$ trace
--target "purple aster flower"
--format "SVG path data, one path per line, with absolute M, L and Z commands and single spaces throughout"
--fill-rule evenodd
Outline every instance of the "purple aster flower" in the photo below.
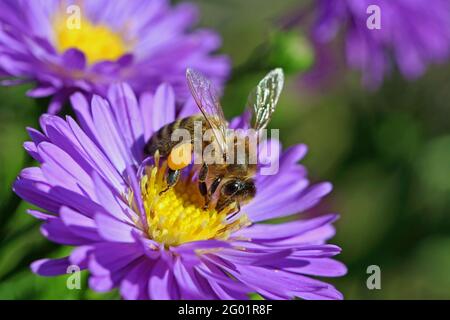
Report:
M 362 71 L 364 84 L 372 88 L 376 88 L 382 83 L 383 79 L 392 69 L 392 60 L 394 60 L 401 73 L 408 79 L 415 79 L 424 73 L 428 64 L 445 62 L 450 56 L 450 2 L 446 0 L 438 0 L 432 1 L 422 0 L 317 0 L 312 33 L 313 41 L 319 45 L 323 45 L 335 38 L 341 28 L 345 31 L 345 46 L 347 62 L 352 68 Z M 368 28 L 367 23 L 368 19 L 370 24 L 374 22 L 369 17 L 376 12 L 368 9 L 372 5 L 379 6 L 379 28 Z M 304 19 L 305 15 L 300 15 L 297 19 L 291 20 L 289 24 Z
M 75 247 L 69 256 L 56 259 L 44 259 L 32 263 L 32 270 L 39 275 L 50 276 L 65 274 L 68 266 L 73 264 L 90 271 L 89 286 L 94 290 L 102 292 L 118 287 L 124 299 L 247 299 L 249 293 L 255 292 L 268 299 L 287 299 L 295 297 L 307 299 L 341 299 L 342 295 L 334 287 L 310 276 L 330 277 L 343 276 L 346 272 L 345 265 L 331 258 L 340 252 L 340 247 L 326 243 L 335 233 L 332 223 L 337 219 L 337 214 L 330 214 L 307 220 L 298 220 L 277 224 L 261 223 L 271 219 L 284 217 L 310 209 L 332 190 L 329 182 L 310 185 L 305 168 L 297 163 L 307 153 L 304 145 L 293 146 L 281 154 L 279 172 L 274 175 L 256 175 L 257 194 L 255 198 L 241 209 L 241 213 L 229 220 L 228 207 L 219 212 L 214 209 L 204 208 L 194 170 L 185 172 L 176 186 L 165 193 L 159 194 L 165 186 L 166 161 L 144 157 L 142 151 L 145 144 L 155 131 L 179 117 L 184 117 L 199 112 L 188 103 L 180 111 L 176 112 L 174 89 L 168 85 L 160 85 L 154 94 L 144 94 L 138 102 L 129 85 L 121 84 L 110 87 L 107 100 L 94 94 L 90 104 L 80 92 L 72 96 L 71 101 L 80 125 L 69 116 L 64 119 L 55 115 L 43 115 L 40 120 L 42 132 L 29 128 L 31 141 L 25 143 L 25 149 L 42 165 L 23 170 L 14 185 L 14 190 L 19 196 L 43 210 L 28 210 L 31 215 L 43 221 L 41 229 L 43 235 L 54 242 Z M 259 145 L 260 151 L 274 156 L 281 145 L 277 140 L 267 140 Z M 232 121 L 233 126 L 246 125 L 245 116 Z
M 201 70 L 220 86 L 229 73 L 229 60 L 223 56 L 212 56 L 211 52 L 220 47 L 220 39 L 215 32 L 207 30 L 188 31 L 197 20 L 197 8 L 190 4 L 181 4 L 171 8 L 167 0 L 105 1 L 47 0 L 35 1 L 13 0 L 1 0 L 0 5 L 0 76 L 13 78 L 4 80 L 3 84 L 15 84 L 21 81 L 34 81 L 37 86 L 28 93 L 31 97 L 41 97 L 52 96 L 49 112 L 54 113 L 59 111 L 63 102 L 75 91 L 82 91 L 104 95 L 110 84 L 126 80 L 137 94 L 147 91 L 154 91 L 158 85 L 164 82 L 171 84 L 179 101 L 189 97 L 184 78 L 185 69 L 189 66 Z

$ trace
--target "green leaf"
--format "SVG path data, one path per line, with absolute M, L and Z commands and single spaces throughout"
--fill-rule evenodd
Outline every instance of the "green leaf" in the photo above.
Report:
M 269 53 L 267 63 L 270 68 L 281 67 L 288 74 L 301 72 L 310 68 L 314 62 L 314 51 L 309 41 L 302 35 L 296 32 L 276 31 L 272 35 L 269 45 Z

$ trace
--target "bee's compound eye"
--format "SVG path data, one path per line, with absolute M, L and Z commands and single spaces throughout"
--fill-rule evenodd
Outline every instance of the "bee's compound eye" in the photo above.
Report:
M 234 194 L 235 193 L 240 190 L 240 187 L 241 185 L 239 181 L 232 181 L 228 183 L 224 186 L 224 194 L 229 196 Z

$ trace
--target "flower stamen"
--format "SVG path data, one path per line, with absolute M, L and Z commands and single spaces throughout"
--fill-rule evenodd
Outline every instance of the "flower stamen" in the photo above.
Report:
M 63 52 L 70 48 L 77 48 L 85 54 L 88 64 L 93 64 L 100 61 L 115 61 L 129 51 L 127 44 L 121 35 L 113 31 L 107 26 L 99 24 L 94 24 L 85 18 L 80 20 L 79 26 L 69 28 L 66 19 L 58 17 L 54 21 L 55 39 L 55 46 L 59 52 Z
M 234 210 L 233 206 L 226 207 L 219 212 L 214 208 L 204 208 L 204 197 L 200 194 L 197 183 L 193 179 L 192 170 L 186 177 L 182 177 L 174 187 L 161 194 L 159 193 L 166 188 L 166 181 L 167 161 L 163 161 L 160 165 L 157 160 L 154 166 L 147 167 L 145 175 L 141 178 L 140 186 L 148 227 L 147 233 L 150 239 L 167 246 L 176 246 L 188 242 L 212 239 L 226 240 L 233 232 L 251 224 L 246 214 L 240 214 L 236 219 L 228 220 L 226 219 Z M 132 195 L 128 195 L 129 202 L 133 204 Z

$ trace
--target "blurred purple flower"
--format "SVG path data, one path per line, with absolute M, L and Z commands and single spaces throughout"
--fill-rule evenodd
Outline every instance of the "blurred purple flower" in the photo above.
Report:
M 168 85 L 160 85 L 154 94 L 144 94 L 139 102 L 128 85 L 115 85 L 110 88 L 107 100 L 94 95 L 90 104 L 82 94 L 77 93 L 70 98 L 81 126 L 70 117 L 63 119 L 54 115 L 43 115 L 40 120 L 43 133 L 28 128 L 32 141 L 25 143 L 25 148 L 42 166 L 23 169 L 13 187 L 19 196 L 44 210 L 29 210 L 30 214 L 43 221 L 42 234 L 50 240 L 60 244 L 76 247 L 68 257 L 38 260 L 32 264 L 32 271 L 44 276 L 65 274 L 68 266 L 74 264 L 90 271 L 89 285 L 94 290 L 102 292 L 118 287 L 122 296 L 127 299 L 247 299 L 249 293 L 256 292 L 268 299 L 285 299 L 296 297 L 307 299 L 341 299 L 342 295 L 332 286 L 309 276 L 333 277 L 345 275 L 345 265 L 331 258 L 342 250 L 338 247 L 325 242 L 334 235 L 333 223 L 338 215 L 330 214 L 312 219 L 275 224 L 259 223 L 270 219 L 283 217 L 312 208 L 332 190 L 329 182 L 310 185 L 305 168 L 297 163 L 307 153 L 304 144 L 291 147 L 281 155 L 279 173 L 271 176 L 256 175 L 257 195 L 235 218 L 227 220 L 228 208 L 219 213 L 212 209 L 204 210 L 195 175 L 186 172 L 174 189 L 160 195 L 165 164 L 150 158 L 144 159 L 142 152 L 144 144 L 156 130 L 175 119 L 198 112 L 188 103 L 177 115 L 173 88 Z M 260 145 L 260 151 L 281 147 L 278 141 L 269 140 Z M 242 117 L 232 122 L 245 124 Z
M 2 84 L 13 85 L 21 81 L 25 82 L 34 81 L 38 86 L 27 94 L 33 97 L 53 96 L 49 109 L 50 114 L 57 112 L 72 93 L 79 90 L 104 95 L 109 85 L 126 80 L 138 94 L 150 90 L 155 90 L 158 85 L 164 82 L 171 84 L 180 100 L 189 97 L 184 78 L 186 68 L 191 67 L 201 70 L 220 86 L 228 75 L 229 69 L 229 60 L 223 56 L 214 56 L 210 54 L 220 46 L 221 41 L 217 34 L 209 30 L 199 30 L 189 31 L 197 19 L 197 8 L 190 4 L 181 4 L 171 8 L 167 0 L 138 0 L 134 1 L 122 0 L 113 1 L 39 0 L 32 1 L 18 0 L 1 0 L 0 5 L 0 76 L 14 79 L 5 79 Z
M 424 73 L 429 63 L 440 63 L 446 61 L 450 54 L 450 1 L 446 0 L 319 0 L 315 1 L 314 21 L 312 32 L 312 38 L 316 46 L 322 46 L 335 39 L 340 29 L 344 29 L 345 35 L 345 47 L 347 61 L 350 67 L 362 71 L 364 84 L 371 88 L 376 88 L 382 83 L 383 79 L 392 69 L 391 61 L 393 58 L 401 73 L 408 79 L 415 79 Z M 366 11 L 370 5 L 377 5 L 380 9 L 381 29 L 369 29 L 366 22 L 372 13 Z M 287 22 L 292 25 L 296 21 L 305 20 L 305 11 L 298 18 Z M 321 68 L 319 58 L 317 68 Z

